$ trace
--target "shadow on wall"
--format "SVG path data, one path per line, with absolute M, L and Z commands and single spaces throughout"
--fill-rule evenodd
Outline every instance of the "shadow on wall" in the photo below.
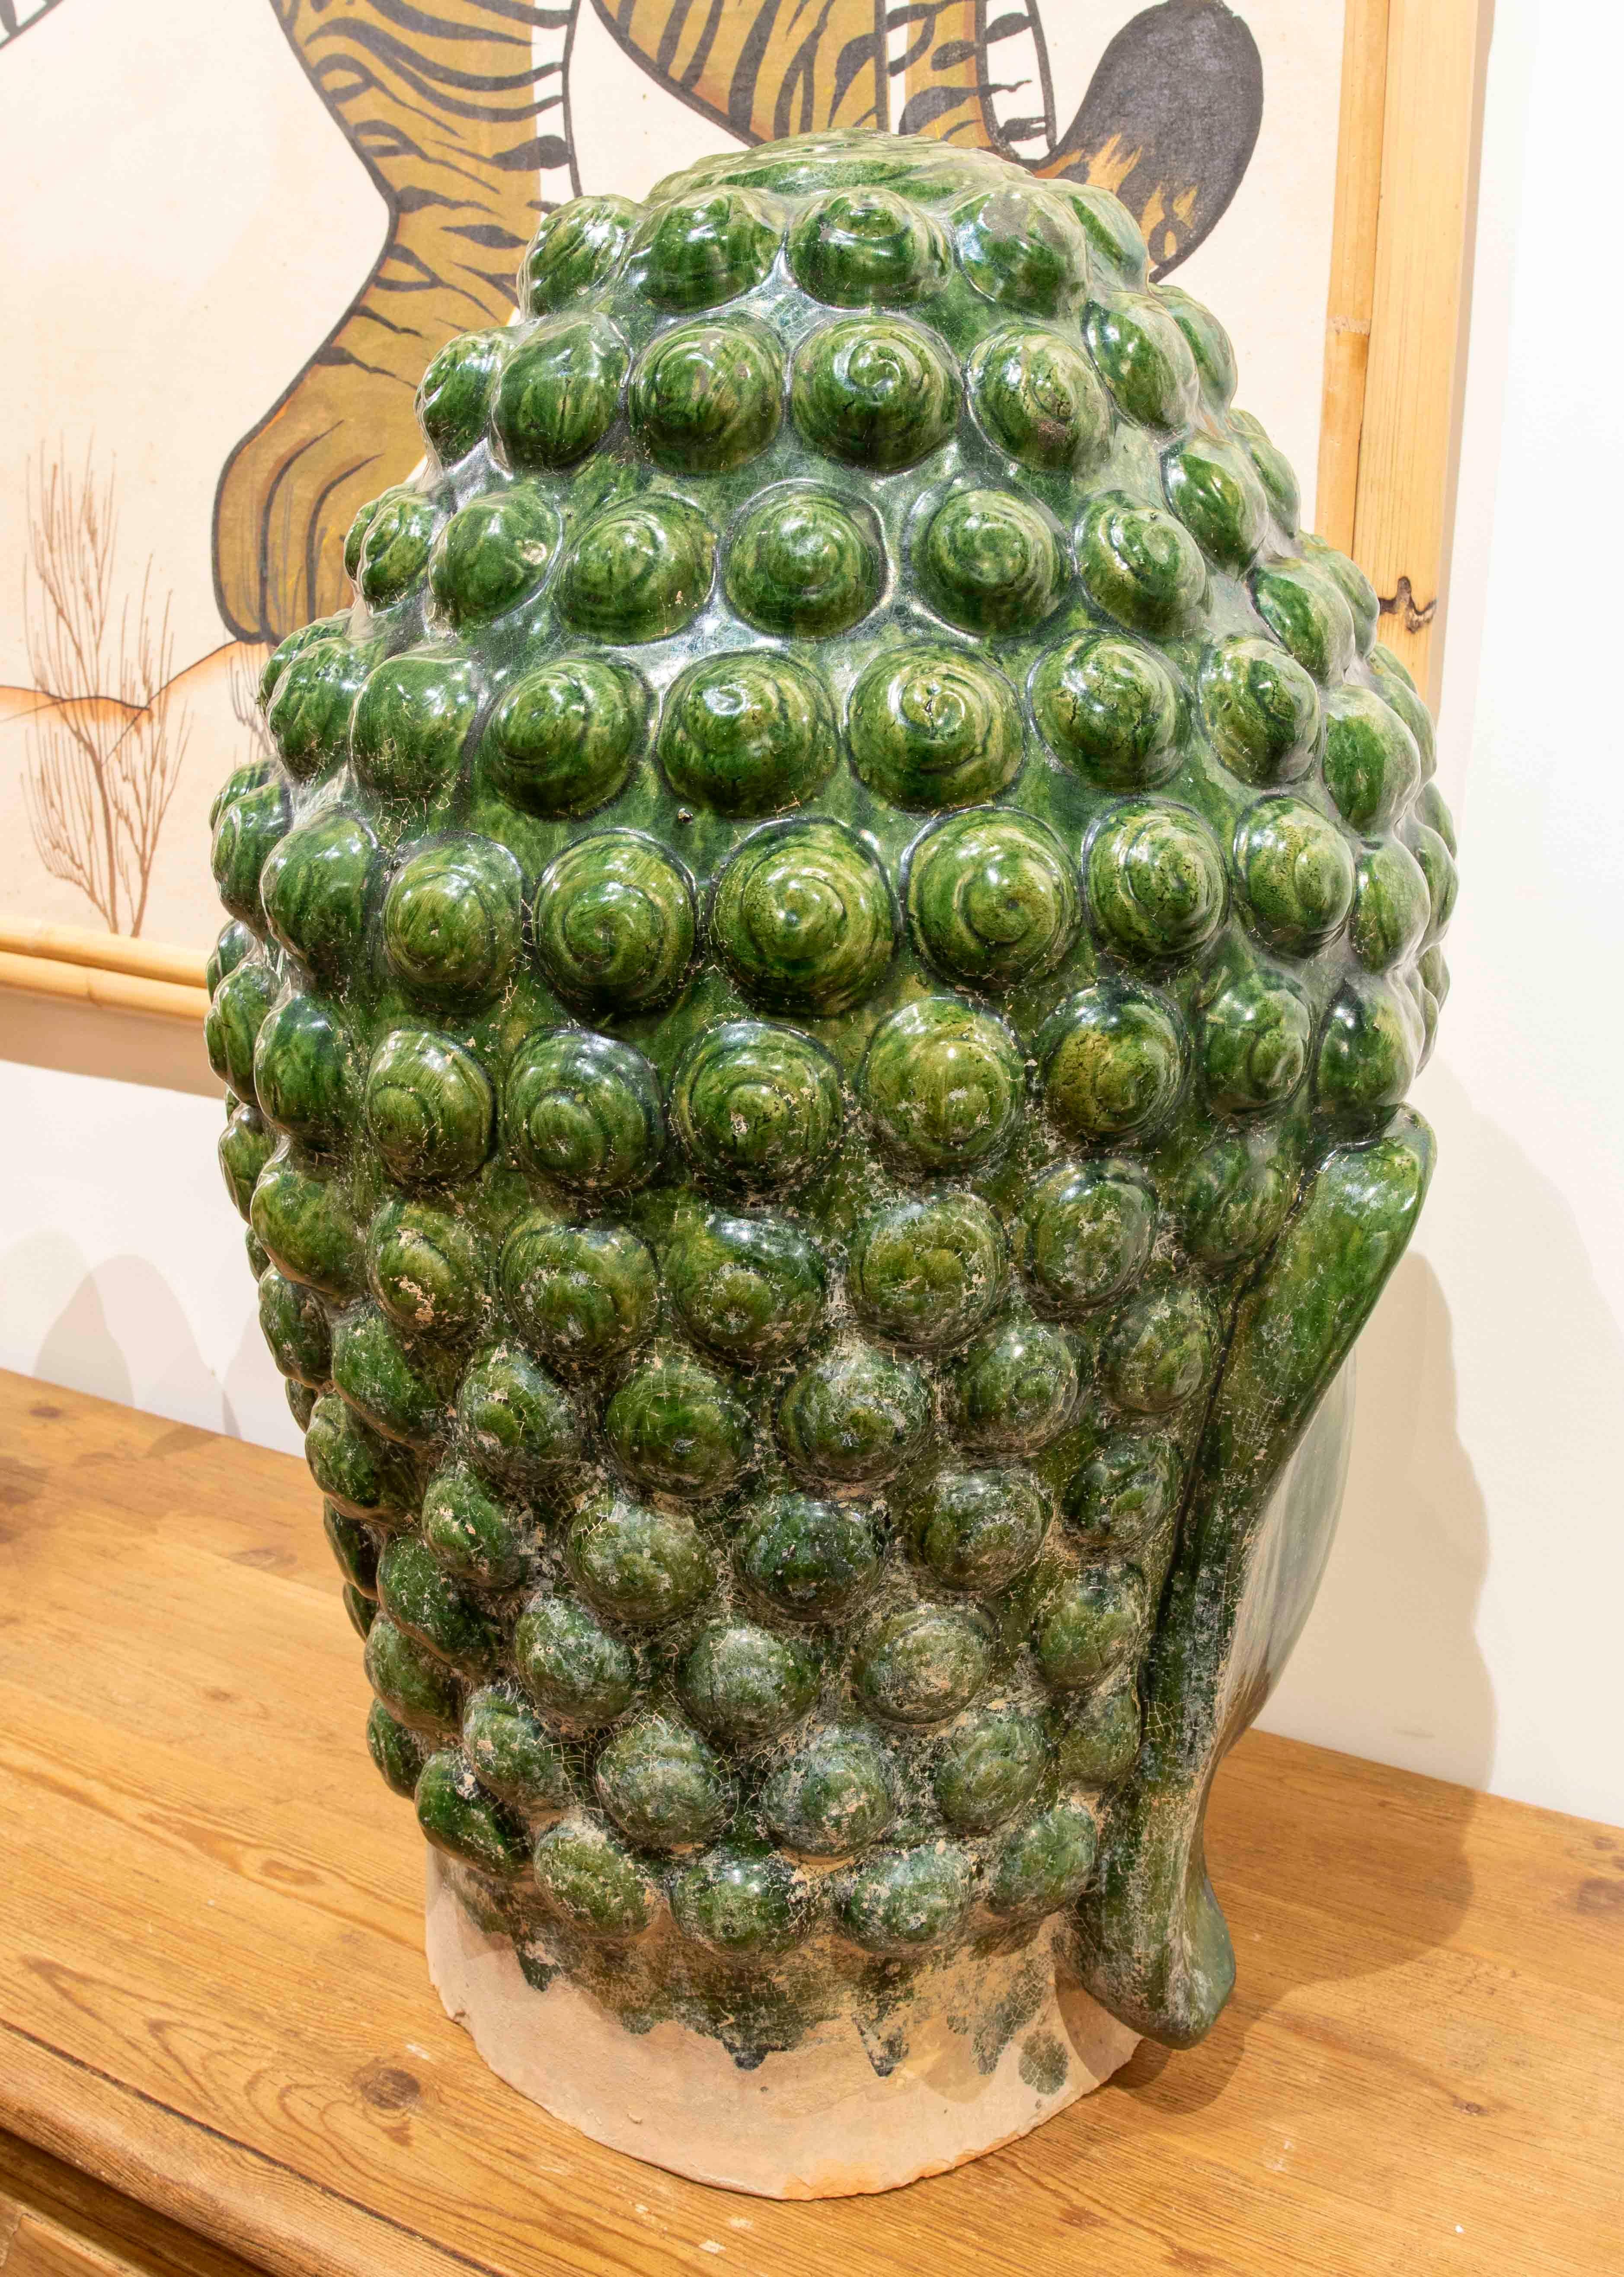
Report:
M 260 1323 L 255 1287 L 245 1260 L 242 1268 L 245 1319 L 237 1350 L 224 1376 L 224 1402 L 226 1413 L 236 1420 L 221 1427 L 256 1443 L 303 1458 L 304 1436 L 289 1407 L 285 1382 L 271 1359 Z
M 32 1372 L 37 1378 L 59 1386 L 87 1392 L 126 1405 L 133 1404 L 134 1392 L 127 1361 L 110 1328 L 95 1275 L 86 1272 L 41 1344 Z M 40 1270 L 38 1250 L 51 1244 L 49 1236 L 26 1245 L 36 1253 L 29 1261 L 34 1270 Z M 8 1268 L 16 1269 L 16 1256 L 7 1259 Z M 72 1247 L 65 1239 L 60 1245 L 65 1253 Z
M 234 1353 L 221 1371 L 210 1367 L 177 1295 L 151 1260 L 128 1254 L 109 1258 L 93 1269 L 70 1236 L 41 1232 L 17 1244 L 0 1259 L 0 1285 L 57 1291 L 49 1325 L 34 1352 L 8 1334 L 4 1362 L 42 1380 L 297 1455 L 304 1443 L 260 1329 L 254 1288 L 245 1260 L 240 1266 L 243 1320 Z
M 1493 1689 L 1476 1633 L 1478 1605 L 1488 1568 L 1489 1540 L 1484 1497 L 1458 1432 L 1453 1326 L 1443 1287 L 1427 1259 L 1413 1253 L 1400 1263 L 1359 1344 L 1356 1421 L 1350 1473 L 1339 1530 L 1317 1603 L 1278 1690 L 1259 1720 L 1266 1728 L 1474 1786 L 1486 1784 L 1494 1756 L 1497 1722 Z
M 34 1286 L 52 1283 L 72 1290 L 52 1320 L 27 1370 L 36 1378 L 229 1435 L 241 1436 L 231 1398 L 203 1357 L 185 1313 L 171 1289 L 150 1261 L 133 1255 L 115 1256 L 90 1270 L 76 1244 L 65 1234 L 39 1233 L 15 1245 L 0 1269 Z
M 1617 1746 L 1617 1608 L 1624 1595 L 1624 1496 L 1618 1449 L 1624 1407 L 1624 1321 L 1616 1116 L 1578 1041 L 1539 1035 L 1531 1012 L 1498 1038 L 1489 1033 L 1514 984 L 1509 976 L 1477 1035 L 1463 1038 L 1474 1078 L 1470 1091 L 1447 1062 L 1429 1071 L 1421 1104 L 1438 1126 L 1441 1161 L 1449 1166 L 1422 1239 L 1438 1263 L 1452 1308 L 1461 1388 L 1462 1429 L 1489 1492 L 1493 1568 L 1476 1625 L 1500 1683 L 1492 1784 L 1499 1793 L 1624 1824 L 1624 1786 Z M 1479 956 L 1476 977 L 1480 995 L 1494 986 Z M 1550 990 L 1548 962 L 1536 984 Z

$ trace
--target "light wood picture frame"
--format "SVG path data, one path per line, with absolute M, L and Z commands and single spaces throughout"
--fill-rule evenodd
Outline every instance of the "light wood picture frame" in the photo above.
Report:
M 1317 510 L 1321 533 L 1356 560 L 1374 583 L 1384 611 L 1379 637 L 1403 659 L 1430 704 L 1438 699 L 1468 291 L 1471 228 L 1490 0 L 1347 0 L 1338 175 Z
M 1317 526 L 1365 568 L 1382 600 L 1382 637 L 1435 702 L 1440 673 L 1468 282 L 1468 251 L 1489 0 L 1346 0 L 1317 464 Z M 196 1023 L 208 1007 L 201 951 L 7 912 L 0 901 L 0 988 Z M 1230 130 L 1235 164 L 1226 175 L 1223 154 L 1133 149 L 1094 123 L 1090 171 L 1155 214 L 1170 253 L 1178 230 L 1209 230 L 1224 210 L 1250 154 L 1243 117 Z M 227 625 L 243 638 L 268 640 L 284 630 L 231 567 L 226 500 L 247 453 L 291 447 L 277 432 L 285 401 L 240 446 L 223 476 L 216 502 L 216 581 Z M 1168 11 L 1153 6 L 1124 22 L 1068 133 L 1058 131 L 1044 69 L 1051 152 L 1019 151 L 1037 172 L 1057 171 L 1110 88 L 1112 58 L 1122 42 Z M 951 121 L 976 114 L 973 125 L 930 126 L 991 142 L 1014 127 L 994 115 L 983 72 L 980 89 L 922 90 Z M 573 156 L 556 133 L 534 135 L 543 201 L 572 194 Z M 665 0 L 572 0 L 628 41 Z M 989 19 L 984 6 L 945 3 L 934 11 L 983 43 L 1012 21 L 1037 26 L 1038 0 L 1028 19 Z M 1176 181 L 1180 163 L 1216 176 L 1174 203 L 1147 181 L 1157 170 Z M 1197 0 L 1217 24 L 1245 24 L 1246 1 Z M 22 23 L 67 23 L 73 0 L 48 0 Z M 311 575 L 307 606 L 293 603 L 295 622 L 333 603 Z M 538 93 L 527 116 L 529 128 L 548 128 L 549 97 Z M 750 134 L 777 128 L 766 90 Z M 404 469 L 362 472 L 369 495 Z M 895 48 L 897 31 L 883 5 L 873 20 Z M 965 44 L 939 38 L 931 58 L 958 54 Z M 300 379 L 328 385 L 317 356 Z M 703 87 L 684 97 L 703 123 Z M 504 154 L 486 151 L 499 191 Z M 875 76 L 884 88 L 885 57 L 877 50 Z M 730 12 L 747 13 L 754 0 L 731 0 Z M 447 321 L 446 333 L 479 318 Z

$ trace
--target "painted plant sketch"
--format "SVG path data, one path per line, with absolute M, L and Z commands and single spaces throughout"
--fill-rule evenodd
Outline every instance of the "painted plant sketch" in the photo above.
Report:
M 869 126 L 994 149 L 1038 174 L 1106 184 L 1140 218 L 1156 265 L 1231 312 L 1249 400 L 1300 467 L 1314 465 L 1334 187 L 1342 9 L 1278 0 L 1016 0 L 1004 11 L 973 0 L 171 0 L 163 42 L 118 0 L 0 0 L 0 130 L 13 157 L 0 193 L 0 228 L 19 256 L 12 354 L 0 377 L 0 571 L 15 587 L 0 618 L 0 913 L 206 946 L 213 929 L 199 843 L 213 788 L 256 735 L 247 689 L 267 644 L 343 601 L 342 542 L 356 510 L 417 462 L 414 382 L 444 339 L 512 315 L 515 265 L 542 213 L 582 190 L 631 194 L 708 151 L 834 126 Z M 39 506 L 49 494 L 59 544 L 95 547 L 99 646 L 69 638 L 41 575 Z
M 185 698 L 173 686 L 173 640 L 168 604 L 154 590 L 154 565 L 147 563 L 138 588 L 119 598 L 117 497 L 114 476 L 99 475 L 89 455 L 78 471 L 42 449 L 27 473 L 28 549 L 24 563 L 22 617 L 36 705 L 27 712 L 23 789 L 31 839 L 47 873 L 80 893 L 113 933 L 141 934 L 162 829 L 176 791 L 188 735 Z

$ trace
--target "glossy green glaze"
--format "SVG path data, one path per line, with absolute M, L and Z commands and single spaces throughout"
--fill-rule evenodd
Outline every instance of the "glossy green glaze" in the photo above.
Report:
M 907 199 L 878 187 L 837 190 L 804 204 L 786 240 L 789 263 L 796 280 L 815 301 L 831 306 L 897 305 L 913 301 L 944 287 L 951 276 L 951 255 L 942 224 Z
M 832 1896 L 839 1930 L 863 1951 L 884 1957 L 910 1958 L 953 1941 L 967 1925 L 976 1887 L 974 1854 L 960 1845 L 938 1840 L 928 1846 L 873 1850 L 837 1881 Z
M 792 377 L 791 405 L 796 426 L 809 449 L 880 475 L 911 466 L 942 446 L 952 431 L 959 407 L 960 385 L 950 354 L 935 334 L 905 319 L 870 316 L 831 323 L 811 335 L 796 354 Z
M 685 1501 L 713 1501 L 728 1491 L 747 1472 L 753 1447 L 748 1408 L 731 1390 L 725 1378 L 679 1352 L 663 1349 L 625 1380 L 603 1413 L 607 1443 L 626 1477 L 652 1494 Z M 692 1566 L 696 1580 L 702 1568 L 696 1550 Z
M 1134 789 L 1157 785 L 1179 765 L 1180 690 L 1177 682 L 1155 652 L 1119 637 L 1090 631 L 1042 655 L 1031 681 L 1031 696 L 1036 721 L 1052 750 L 1104 788 Z
M 469 333 L 454 339 L 431 360 L 420 384 L 416 400 L 417 415 L 427 441 L 445 463 L 452 463 L 471 450 L 482 437 L 489 416 L 493 390 L 513 345 L 505 330 Z
M 714 895 L 711 933 L 744 994 L 770 1009 L 831 1016 L 849 1010 L 872 994 L 892 963 L 898 929 L 894 899 L 883 866 L 861 840 L 842 825 L 798 820 L 754 835 L 725 868 Z
M 828 1302 L 827 1274 L 818 1248 L 792 1222 L 766 1215 L 752 1217 L 713 1211 L 689 1216 L 666 1252 L 667 1288 L 680 1322 L 695 1343 L 743 1367 L 772 1367 L 803 1347 L 820 1325 Z
M 880 1023 L 870 1041 L 859 1077 L 859 1093 L 880 1141 L 897 1155 L 917 1168 L 943 1169 L 983 1161 L 1005 1150 L 1022 1111 L 1024 1068 L 1018 1041 L 1003 1022 L 950 997 L 932 995 L 904 1005 Z
M 618 328 L 600 316 L 562 317 L 542 325 L 505 359 L 494 392 L 491 424 L 507 464 L 518 470 L 533 471 L 565 467 L 585 455 L 601 438 L 616 416 L 629 359 L 625 341 Z
M 794 1620 L 836 1621 L 861 1603 L 875 1580 L 882 1548 L 873 1520 L 859 1507 L 793 1493 L 773 1496 L 748 1516 L 740 1532 L 736 1552 L 738 1571 L 746 1587 L 776 1611 Z M 843 1447 L 839 1451 L 843 1470 L 854 1468 Z M 792 1440 L 801 1435 L 793 1422 L 785 1436 Z M 828 1472 L 833 1466 L 826 1461 L 813 1466 Z
M 970 1451 L 1008 1455 L 1030 1454 L 1056 1438 L 1071 1421 L 1088 1367 L 1074 1340 L 1058 1326 L 1014 1316 L 983 1332 L 963 1352 L 946 1387 L 946 1407 L 955 1437 Z M 1019 1474 L 1011 1474 L 1008 1481 L 1000 1479 L 998 1493 L 1013 1504 L 1022 1498 Z
M 565 1030 L 535 1033 L 521 1046 L 510 1068 L 505 1102 L 505 1134 L 511 1158 L 519 1169 L 580 1193 L 602 1197 L 642 1185 L 658 1165 L 665 1146 L 664 1116 L 657 1075 L 645 1058 L 630 1046 L 587 1032 Z
M 471 1465 L 453 1462 L 437 1470 L 423 1494 L 422 1534 L 436 1557 L 452 1575 L 489 1589 L 502 1589 L 521 1579 L 527 1559 L 522 1515 L 488 1486 Z
M 717 1835 L 729 1819 L 733 1796 L 725 1765 L 696 1731 L 667 1717 L 650 1713 L 620 1727 L 598 1755 L 593 1778 L 597 1796 L 615 1823 L 640 1847 L 656 1850 L 687 1849 Z
M 820 1664 L 803 1639 L 780 1634 L 751 1623 L 717 1622 L 702 1631 L 679 1666 L 679 1687 L 685 1707 L 700 1728 L 720 1741 L 741 1747 L 773 1738 L 799 1722 L 818 1694 Z
M 580 657 L 543 665 L 511 684 L 489 716 L 482 736 L 482 760 L 486 781 L 499 798 L 529 814 L 543 818 L 589 812 L 613 799 L 625 787 L 638 753 L 646 712 L 646 693 L 636 674 L 601 658 Z
M 809 1858 L 841 1857 L 861 1852 L 890 1826 L 896 1815 L 898 1776 L 891 1755 L 869 1728 L 836 1725 L 807 1736 L 770 1775 L 762 1793 L 762 1813 L 766 1830 L 793 1852 Z
M 657 1881 L 597 1824 L 578 1817 L 546 1830 L 536 1842 L 533 1861 L 537 1889 L 552 1913 L 571 1929 L 590 1937 L 618 1941 L 638 1935 L 652 1924 L 659 1908 L 660 1889 Z
M 667 694 L 660 729 L 658 753 L 667 781 L 679 797 L 729 817 L 767 815 L 808 803 L 823 788 L 839 759 L 838 731 L 832 704 L 818 675 L 809 667 L 783 655 L 745 653 L 711 658 L 688 667 Z
M 625 1641 L 605 1631 L 584 1606 L 556 1593 L 541 1597 L 523 1612 L 515 1628 L 513 1665 L 520 1681 L 542 1712 L 550 1716 L 563 1730 L 590 1729 L 614 1722 L 632 1702 L 636 1694 L 637 1663 Z
M 968 490 L 952 492 L 930 518 L 914 552 L 914 567 L 923 598 L 947 621 L 968 631 L 1002 632 L 1034 626 L 1049 617 L 1059 601 L 1069 572 L 1059 533 L 1039 506 L 1017 496 L 994 490 Z
M 1153 295 L 1123 295 L 1089 306 L 1082 331 L 1089 352 L 1120 413 L 1141 426 L 1155 430 L 1181 430 L 1194 416 L 1198 387 L 1195 358 L 1172 312 Z
M 1053 969 L 1070 948 L 1077 929 L 1080 905 L 1072 866 L 1060 842 L 1043 826 L 996 810 L 953 817 L 922 838 L 910 859 L 907 886 L 908 914 L 919 948 L 950 983 L 998 994 Z
M 1037 1180 L 1026 1198 L 1014 1230 L 1017 1254 L 1035 1303 L 1061 1318 L 1078 1317 L 1121 1295 L 1137 1281 L 1150 1255 L 1159 1210 L 1154 1189 L 1131 1161 L 1106 1159 L 1082 1164 L 1062 1161 Z
M 676 1874 L 671 1886 L 671 1908 L 679 1930 L 699 1945 L 729 1961 L 742 1961 L 789 1952 L 798 1945 L 806 1930 L 813 1901 L 810 1885 L 784 1858 L 767 1849 L 737 1850 L 720 1844 Z
M 480 1475 L 522 1497 L 527 1490 L 540 1490 L 570 1470 L 582 1450 L 580 1418 L 565 1390 L 525 1352 L 507 1344 L 478 1352 L 461 1375 L 456 1396 L 456 1436 Z
M 1270 1494 L 1402 1247 L 1427 1180 L 1430 1142 L 1401 1103 L 1445 999 L 1456 852 L 1424 705 L 1385 651 L 1369 582 L 1300 526 L 1291 469 L 1233 399 L 1234 357 L 1216 318 L 1148 276 L 1144 244 L 1112 196 L 937 142 L 854 135 L 733 153 L 661 184 L 647 205 L 595 196 L 548 215 L 523 263 L 515 323 L 444 347 L 419 391 L 426 469 L 363 511 L 345 548 L 355 605 L 284 643 L 261 688 L 275 758 L 236 772 L 211 814 L 213 867 L 230 919 L 211 963 L 208 1048 L 231 1095 L 220 1152 L 376 1697 L 367 1743 L 477 1916 L 641 2030 L 676 2016 L 752 2063 L 843 2011 L 904 2042 L 915 1974 L 976 1939 L 1013 1948 L 1059 1915 L 1095 1995 L 1138 2029 L 1183 2042 L 1210 2024 L 1233 1965 L 1200 1856 L 1211 1770 L 1271 1681 L 1322 1542 L 1269 1534 Z
M 672 1088 L 672 1124 L 694 1169 L 725 1184 L 766 1191 L 802 1182 L 823 1167 L 841 1135 L 845 1111 L 839 1068 L 824 1048 L 793 1028 L 741 1019 L 708 1029 L 696 1036 L 679 1062 Z
M 764 631 L 818 639 L 847 631 L 869 613 L 879 599 L 885 576 L 884 544 L 876 520 L 859 503 L 813 484 L 792 484 L 777 487 L 741 517 L 729 548 L 724 575 L 726 598 L 739 616 Z
M 540 587 L 557 553 L 562 533 L 557 509 L 534 490 L 521 484 L 472 501 L 450 519 L 437 537 L 430 563 L 430 585 L 436 602 L 449 621 L 459 630 L 500 616 Z
M 641 644 L 663 639 L 689 624 L 706 601 L 714 572 L 715 540 L 701 510 L 679 497 L 656 497 L 626 503 L 590 522 L 570 552 L 560 579 L 560 605 L 566 622 L 582 635 L 606 641 Z
M 855 1697 L 884 1722 L 911 1726 L 939 1725 L 969 1704 L 983 1687 L 992 1667 L 991 1635 L 986 1623 L 975 1612 L 952 1606 L 923 1603 L 887 1616 L 860 1636 L 852 1666 Z
M 909 1546 L 928 1574 L 945 1590 L 981 1595 L 995 1593 L 1031 1565 L 1041 1549 L 1051 1515 L 1044 1494 L 1030 1475 L 1021 1470 L 991 1468 L 983 1470 L 944 1469 L 915 1492 L 903 1514 Z
M 486 1788 L 533 1819 L 543 1821 L 566 1809 L 577 1797 L 578 1785 L 568 1747 L 547 1729 L 527 1702 L 512 1690 L 495 1686 L 474 1694 L 466 1704 L 462 1725 L 463 1747 L 470 1767 Z
M 966 1716 L 952 1727 L 943 1744 L 932 1773 L 932 1792 L 946 1822 L 959 1831 L 982 1834 L 1008 1819 L 1039 1789 L 1048 1771 L 1050 1752 L 1043 1721 L 1026 1710 L 1004 1704 Z
M 277 841 L 264 862 L 261 875 L 265 919 L 280 946 L 311 976 L 331 985 L 354 971 L 381 871 L 377 838 L 363 817 L 343 807 L 330 807 L 300 820 Z
M 641 1008 L 672 995 L 687 971 L 696 935 L 692 882 L 683 867 L 652 840 L 637 832 L 620 829 L 582 839 L 564 849 L 543 875 L 536 895 L 536 948 L 548 977 L 561 996 L 582 1005 L 611 1011 Z
M 658 1279 L 656 1260 L 646 1245 L 628 1229 L 610 1224 L 560 1225 L 543 1210 L 520 1217 L 505 1241 L 500 1261 L 500 1283 L 509 1314 L 526 1340 L 543 1359 L 565 1368 L 596 1369 L 630 1352 L 650 1334 L 658 1311 Z
M 1006 1249 L 998 1215 L 975 1192 L 950 1191 L 918 1199 L 901 1199 L 866 1216 L 856 1228 L 848 1259 L 848 1291 L 860 1318 L 888 1343 L 929 1349 L 959 1344 L 987 1319 L 998 1303 L 1006 1278 Z
M 784 376 L 781 352 L 770 331 L 736 323 L 699 323 L 660 334 L 639 360 L 629 393 L 629 415 L 636 438 L 657 464 L 679 471 L 699 474 L 730 471 L 755 458 L 770 441 L 780 422 Z
M 641 217 L 639 207 L 622 196 L 603 195 L 578 199 L 549 217 L 527 250 L 519 270 L 519 298 L 527 316 L 535 317 L 580 299 L 616 269 Z M 464 453 L 447 454 L 436 441 L 434 446 L 445 465 Z M 465 447 L 471 448 L 478 438 L 474 434 Z M 437 369 L 437 362 L 429 369 L 431 377 Z
M 861 779 L 876 795 L 898 806 L 930 809 L 974 805 L 1006 789 L 1021 765 L 1022 740 L 1018 700 L 1005 677 L 960 647 L 911 644 L 881 651 L 852 689 L 846 722 L 853 762 Z
M 1034 1042 L 1043 1072 L 1043 1100 L 1060 1130 L 1086 1142 L 1146 1141 L 1165 1125 L 1184 1085 L 1188 1055 L 1186 1037 L 1176 1010 L 1165 998 L 1127 983 L 1104 980 L 1061 1003 L 1039 1032 Z
M 1036 470 L 1081 471 L 1098 459 L 1108 440 L 1112 419 L 1094 365 L 1078 347 L 1051 332 L 1012 326 L 991 333 L 976 346 L 967 364 L 967 384 L 975 416 L 991 443 L 1012 458 Z

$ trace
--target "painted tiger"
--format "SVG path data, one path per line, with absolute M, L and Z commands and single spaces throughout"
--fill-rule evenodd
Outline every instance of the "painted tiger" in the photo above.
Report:
M 1046 38 L 1040 0 L 1016 0 L 996 13 L 980 0 L 268 0 L 308 80 L 383 196 L 389 221 L 376 263 L 323 342 L 226 461 L 216 494 L 213 546 L 216 595 L 227 628 L 240 639 L 272 644 L 343 598 L 342 541 L 358 507 L 410 470 L 421 449 L 413 408 L 415 378 L 445 339 L 510 316 L 516 263 L 542 212 L 583 188 L 645 191 L 648 183 L 578 179 L 569 65 L 583 9 L 647 78 L 740 145 L 831 127 L 864 126 L 946 139 L 994 150 L 1038 172 L 1104 183 L 1125 200 L 1143 227 L 1159 276 L 1186 258 L 1223 214 L 1248 164 L 1262 115 L 1262 67 L 1251 31 L 1222 0 L 1157 0 L 1113 32 L 1074 108 L 1059 85 L 1092 41 L 1078 16 L 1112 18 L 1112 0 L 1049 0 Z M 0 0 L 0 47 L 62 1 Z
M 1142 222 L 1158 274 L 1176 266 L 1210 231 L 1237 187 L 1255 145 L 1262 115 L 1262 66 L 1255 40 L 1242 19 L 1218 0 L 1162 0 L 1121 25 L 1108 42 L 1075 111 L 1064 113 L 1038 0 L 990 12 L 983 0 L 592 0 L 615 39 L 660 81 L 745 143 L 831 127 L 864 127 L 935 137 L 990 149 L 1046 175 L 1088 180 L 1112 188 Z M 1051 25 L 1078 0 L 1051 0 Z
M 216 592 L 225 623 L 240 639 L 275 643 L 294 626 L 335 607 L 342 589 L 342 540 L 359 506 L 410 468 L 420 451 L 413 409 L 414 385 L 429 356 L 454 333 L 506 320 L 513 305 L 513 270 L 543 208 L 573 194 L 565 73 L 575 1 L 548 8 L 514 0 L 432 0 L 427 10 L 405 0 L 270 0 L 312 84 L 383 196 L 390 214 L 387 235 L 373 270 L 321 347 L 225 463 L 216 492 L 214 543 Z
M 0 0 L 0 48 L 35 23 L 58 4 L 60 0 Z

